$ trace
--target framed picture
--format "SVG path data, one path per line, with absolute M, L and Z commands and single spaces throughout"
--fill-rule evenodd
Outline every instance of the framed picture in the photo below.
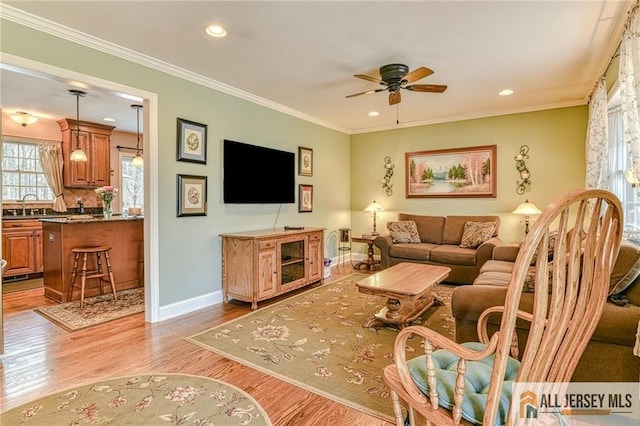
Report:
M 190 216 L 206 216 L 207 206 L 207 176 L 184 175 L 178 174 L 177 177 L 177 217 Z
M 313 150 L 309 148 L 300 147 L 298 148 L 299 170 L 299 176 L 313 176 Z
M 313 185 L 307 185 L 299 184 L 299 212 L 312 212 L 313 208 Z
M 206 164 L 207 130 L 207 125 L 202 124 L 179 118 L 177 120 L 177 160 L 180 161 Z
M 496 145 L 474 147 L 405 153 L 406 187 L 406 198 L 437 197 L 496 197 Z

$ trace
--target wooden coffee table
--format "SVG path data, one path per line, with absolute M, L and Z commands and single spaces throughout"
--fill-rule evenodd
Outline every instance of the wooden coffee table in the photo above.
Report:
M 437 301 L 430 293 L 433 287 L 448 277 L 451 268 L 442 266 L 411 263 L 400 263 L 357 282 L 356 283 L 360 292 L 373 295 L 387 297 L 386 307 L 363 323 L 362 327 L 378 327 L 384 324 L 393 324 L 402 329 L 417 318 Z

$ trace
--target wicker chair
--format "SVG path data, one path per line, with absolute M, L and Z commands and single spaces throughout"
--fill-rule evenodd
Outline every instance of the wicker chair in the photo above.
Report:
M 622 210 L 619 200 L 608 191 L 592 189 L 578 189 L 567 194 L 548 206 L 535 223 L 522 244 L 508 288 L 505 306 L 485 311 L 478 322 L 479 342 L 459 344 L 425 327 L 411 326 L 399 331 L 394 347 L 395 363 L 384 368 L 384 378 L 391 391 L 396 422 L 400 426 L 404 424 L 403 405 L 407 410 L 408 422 L 414 426 L 417 415 L 427 420 L 427 425 L 464 424 L 513 424 L 514 413 L 510 406 L 512 384 L 519 382 L 569 382 L 576 366 L 600 318 L 607 297 L 610 273 L 618 252 L 622 230 Z M 533 262 L 536 266 L 535 287 L 535 305 L 532 314 L 517 310 L 528 266 Z M 516 320 L 531 321 L 531 326 L 527 343 L 520 361 L 510 351 L 518 346 L 514 341 Z M 406 341 L 413 336 L 418 336 L 424 340 L 425 354 L 407 361 Z M 486 327 L 488 317 L 495 314 L 502 315 L 500 330 L 489 338 Z

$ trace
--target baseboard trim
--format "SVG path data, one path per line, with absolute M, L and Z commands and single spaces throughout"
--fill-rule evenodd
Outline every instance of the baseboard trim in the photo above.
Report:
M 163 321 L 193 312 L 222 302 L 222 291 L 220 290 L 203 295 L 171 304 L 162 306 L 159 307 L 158 321 Z

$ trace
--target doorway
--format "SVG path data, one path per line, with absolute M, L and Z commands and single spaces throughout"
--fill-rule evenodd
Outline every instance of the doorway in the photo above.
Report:
M 55 82 L 66 82 L 73 81 L 114 96 L 118 94 L 124 94 L 142 100 L 143 107 L 143 133 L 146 137 L 144 177 L 144 204 L 145 208 L 144 221 L 144 282 L 145 304 L 145 322 L 157 322 L 159 318 L 159 273 L 158 252 L 159 248 L 158 239 L 158 200 L 156 195 L 158 191 L 158 142 L 158 99 L 157 94 L 151 92 L 68 70 L 8 54 L 3 54 L 0 68 L 4 69 L 19 70 L 36 78 L 45 78 Z M 2 331 L 2 295 L 0 291 L 0 353 L 4 353 L 4 337 Z

